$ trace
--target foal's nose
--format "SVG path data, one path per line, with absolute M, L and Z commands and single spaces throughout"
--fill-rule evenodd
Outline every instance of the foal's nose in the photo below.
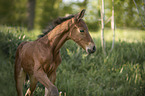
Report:
M 87 47 L 87 53 L 89 53 L 90 54 L 95 52 L 96 51 L 96 47 L 94 46 L 92 47 Z

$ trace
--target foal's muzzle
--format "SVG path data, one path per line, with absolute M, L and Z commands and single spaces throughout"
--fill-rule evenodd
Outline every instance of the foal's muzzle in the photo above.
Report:
M 96 50 L 96 48 L 94 44 L 88 44 L 90 45 L 86 47 L 86 52 L 89 54 L 94 53 Z

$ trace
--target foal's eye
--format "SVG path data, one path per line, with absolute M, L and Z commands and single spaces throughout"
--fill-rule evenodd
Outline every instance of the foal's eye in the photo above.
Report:
M 84 30 L 80 30 L 80 32 L 84 32 Z

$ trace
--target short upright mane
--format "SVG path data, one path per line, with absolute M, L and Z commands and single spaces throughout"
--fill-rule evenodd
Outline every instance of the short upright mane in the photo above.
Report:
M 53 21 L 54 22 L 49 23 L 47 27 L 43 32 L 44 33 L 38 36 L 40 38 L 44 36 L 52 30 L 58 25 L 69 19 L 73 18 L 75 15 L 70 15 L 66 17 L 60 17 Z

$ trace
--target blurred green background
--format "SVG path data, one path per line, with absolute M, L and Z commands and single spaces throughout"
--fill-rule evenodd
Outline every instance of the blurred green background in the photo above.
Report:
M 16 96 L 16 92 L 14 78 L 14 65 L 15 55 L 16 49 L 21 42 L 26 41 L 32 41 L 37 39 L 39 34 L 41 34 L 42 30 L 45 29 L 49 22 L 50 22 L 58 17 L 63 17 L 69 14 L 75 14 L 82 9 L 86 9 L 86 13 L 84 19 L 88 26 L 92 37 L 95 43 L 97 48 L 95 53 L 91 55 L 87 55 L 85 51 L 72 41 L 67 41 L 61 49 L 62 62 L 58 68 L 57 73 L 57 79 L 55 84 L 60 92 L 61 91 L 63 96 L 64 96 L 65 91 L 67 96 L 145 96 L 145 31 L 141 23 L 139 16 L 140 16 L 143 23 L 145 22 L 145 18 L 144 13 L 145 13 L 144 6 L 145 5 L 144 0 L 136 0 L 140 14 L 137 13 L 137 9 L 132 0 L 114 0 L 115 20 L 116 35 L 115 38 L 115 45 L 113 50 L 110 54 L 110 52 L 112 41 L 112 37 L 111 22 L 106 21 L 111 17 L 112 13 L 112 0 L 105 0 L 105 28 L 104 32 L 106 43 L 106 49 L 107 55 L 105 56 L 102 51 L 101 42 L 101 21 L 100 23 L 101 15 L 100 10 L 101 4 L 101 0 L 35 0 L 35 7 L 34 26 L 29 30 L 28 26 L 29 18 L 29 14 L 28 7 L 31 0 L 0 0 L 0 96 Z M 34 96 L 44 96 L 44 87 L 42 84 L 38 83 L 37 87 L 34 93 Z M 29 86 L 29 82 L 28 81 L 24 86 L 24 94 Z
M 17 26 L 28 27 L 29 15 L 28 15 L 30 11 L 28 11 L 28 5 L 33 1 L 33 4 L 31 5 L 35 5 L 34 20 L 34 28 L 41 29 L 45 28 L 48 24 L 51 21 L 57 18 L 58 17 L 63 17 L 67 14 L 75 14 L 81 10 L 82 9 L 86 9 L 85 20 L 88 25 L 90 30 L 95 30 L 100 27 L 100 23 L 99 19 L 101 19 L 100 9 L 101 7 L 101 0 L 43 0 L 0 0 L 0 24 L 4 25 Z M 137 10 L 135 5 L 133 2 L 133 0 L 114 0 L 115 19 L 116 27 L 121 27 L 142 28 L 141 23 L 139 20 L 139 15 L 142 15 L 143 20 L 145 20 L 145 14 L 144 7 L 145 5 L 143 0 L 136 0 L 140 14 L 137 13 Z M 106 21 L 111 17 L 112 13 L 112 0 L 105 0 L 105 17 Z M 104 26 L 109 27 L 110 27 L 110 23 L 108 23 Z

